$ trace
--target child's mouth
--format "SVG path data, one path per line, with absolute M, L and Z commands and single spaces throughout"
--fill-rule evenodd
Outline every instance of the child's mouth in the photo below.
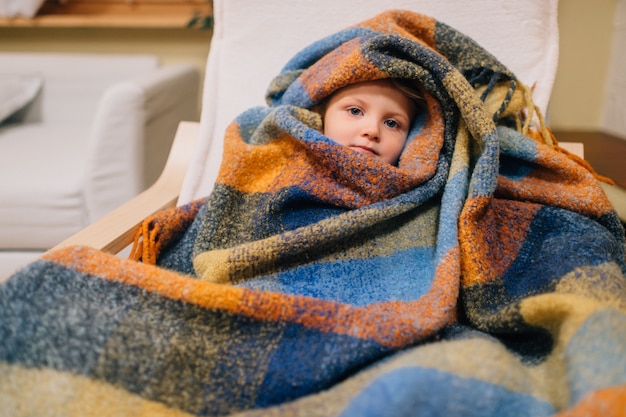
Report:
M 367 147 L 361 146 L 352 146 L 352 149 L 365 155 L 373 156 L 377 156 L 378 154 L 372 149 Z

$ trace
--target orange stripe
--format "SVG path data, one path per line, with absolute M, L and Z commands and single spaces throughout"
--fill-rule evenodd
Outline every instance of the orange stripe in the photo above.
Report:
M 621 385 L 595 391 L 587 395 L 572 408 L 556 415 L 555 417 L 622 417 L 626 416 L 626 385 Z
M 359 45 L 359 39 L 357 38 L 346 42 L 324 56 L 318 61 L 303 72 L 299 78 L 299 82 L 314 102 L 318 102 L 334 91 L 346 85 L 361 81 L 385 78 L 384 74 L 378 67 L 367 60 L 362 54 Z
M 412 302 L 388 302 L 359 307 L 306 297 L 259 291 L 255 291 L 201 281 L 160 268 L 118 258 L 91 248 L 75 246 L 61 249 L 45 255 L 44 259 L 70 267 L 81 273 L 93 274 L 108 280 L 138 286 L 167 298 L 183 301 L 209 309 L 218 309 L 266 321 L 289 322 L 324 332 L 343 334 L 375 342 L 391 348 L 400 348 L 432 334 L 455 320 L 459 273 L 458 250 L 454 249 L 443 258 L 430 291 L 420 299 Z
M 217 182 L 231 187 L 245 193 L 267 192 L 277 186 L 275 183 L 283 171 L 289 166 L 300 167 L 303 163 L 303 152 L 298 152 L 298 145 L 296 140 L 286 136 L 274 140 L 262 146 L 246 144 L 241 138 L 239 127 L 232 123 L 225 135 L 225 147 L 222 164 Z
M 492 199 L 484 196 L 468 200 L 465 205 L 459 223 L 459 239 L 462 251 L 463 277 L 462 285 L 467 286 L 472 284 L 488 282 L 499 278 L 515 259 L 524 242 L 532 221 L 541 206 L 536 204 L 506 200 Z M 515 223 L 515 227 L 509 226 Z
M 362 159 L 360 164 L 355 164 L 354 169 L 360 170 L 349 183 L 337 180 L 337 161 L 314 157 L 320 154 L 331 154 L 336 145 L 321 142 L 313 144 L 305 144 L 288 136 L 276 139 L 262 146 L 249 145 L 243 142 L 236 126 L 231 127 L 226 136 L 226 146 L 223 158 L 223 166 L 216 182 L 245 193 L 274 193 L 288 186 L 298 186 L 322 200 L 341 207 L 356 208 L 392 198 L 415 187 L 429 177 L 433 175 L 442 143 L 440 136 L 438 123 L 430 122 L 425 131 L 415 138 L 413 148 L 421 147 L 428 155 L 413 159 L 419 164 L 420 170 L 411 169 L 415 164 L 408 165 L 405 170 L 354 154 L 354 158 Z M 350 158 L 350 151 L 346 150 L 345 157 Z M 383 186 L 391 182 L 395 187 Z
M 609 201 L 592 173 L 563 154 L 556 152 L 546 146 L 539 145 L 537 150 L 536 163 L 537 168 L 521 180 L 514 180 L 500 176 L 498 180 L 498 191 L 513 198 L 572 210 L 587 216 L 598 217 L 611 212 L 613 209 Z
M 69 267 L 81 273 L 90 274 L 112 281 L 140 287 L 171 299 L 180 300 L 207 308 L 217 308 L 236 313 L 244 291 L 236 287 L 213 284 L 205 282 L 161 268 L 120 258 L 91 248 L 78 246 L 70 246 L 44 255 L 43 259 Z

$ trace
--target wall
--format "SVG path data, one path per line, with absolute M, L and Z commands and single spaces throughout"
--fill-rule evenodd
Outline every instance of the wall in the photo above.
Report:
M 550 123 L 553 128 L 563 130 L 595 130 L 600 128 L 604 103 L 604 94 L 611 52 L 614 19 L 617 0 L 559 0 L 560 53 L 559 64 L 552 97 L 550 112 Z
M 612 47 L 612 52 L 606 87 L 602 122 L 601 126 L 606 131 L 618 135 L 626 140 L 626 0 L 618 0 L 614 23 L 614 35 Z

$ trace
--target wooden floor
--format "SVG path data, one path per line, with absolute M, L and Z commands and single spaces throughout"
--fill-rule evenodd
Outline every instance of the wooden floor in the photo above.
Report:
M 585 158 L 598 173 L 612 179 L 621 187 L 626 188 L 626 140 L 606 133 L 591 131 L 561 131 L 555 130 L 554 133 L 558 141 L 567 142 L 582 142 L 584 145 L 584 152 Z

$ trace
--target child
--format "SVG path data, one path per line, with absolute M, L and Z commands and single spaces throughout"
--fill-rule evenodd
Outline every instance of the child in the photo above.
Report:
M 323 121 L 323 134 L 337 142 L 365 155 L 377 158 L 392 165 L 396 165 L 404 147 L 410 129 L 416 116 L 424 106 L 424 99 L 415 86 L 407 80 L 393 79 L 382 79 L 348 85 L 333 93 L 326 101 L 321 110 Z

